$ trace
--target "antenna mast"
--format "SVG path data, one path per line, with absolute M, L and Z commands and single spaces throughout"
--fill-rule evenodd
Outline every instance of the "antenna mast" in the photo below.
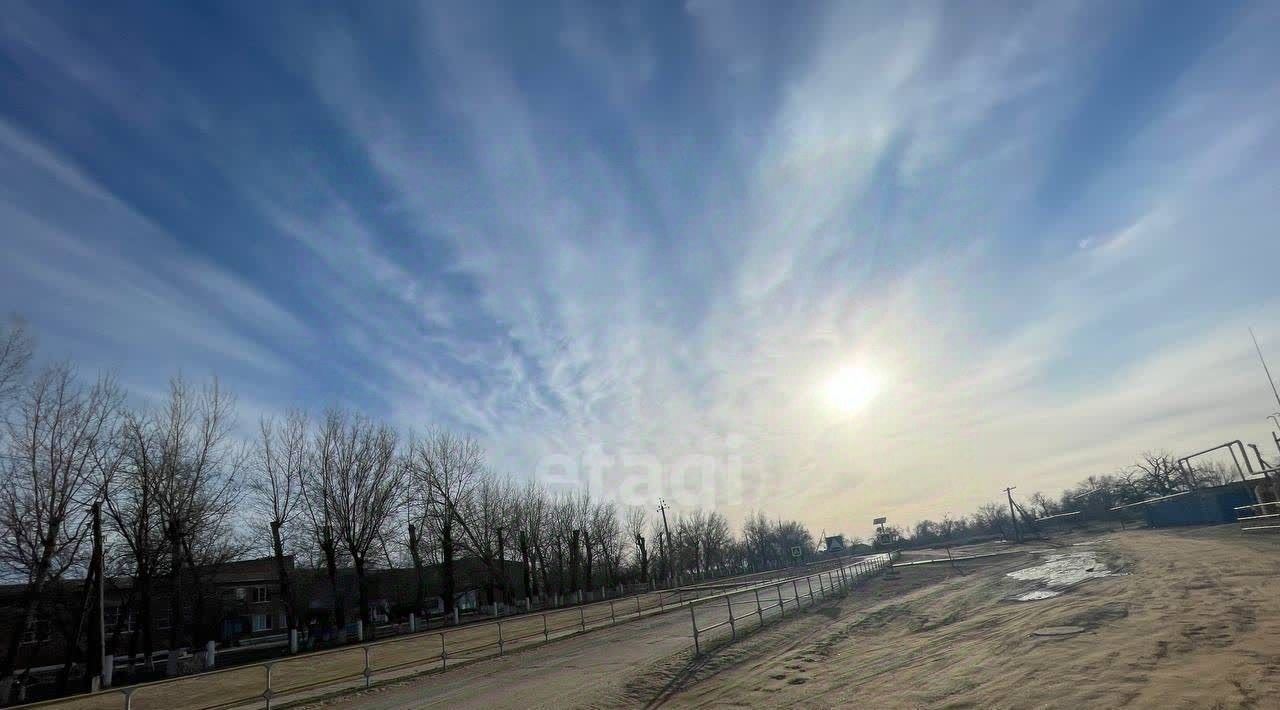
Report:
M 1274 380 L 1271 375 L 1268 367 L 1253 330 L 1250 326 L 1249 331 L 1265 373 L 1273 391 L 1278 406 L 1280 406 L 1280 390 L 1278 390 Z

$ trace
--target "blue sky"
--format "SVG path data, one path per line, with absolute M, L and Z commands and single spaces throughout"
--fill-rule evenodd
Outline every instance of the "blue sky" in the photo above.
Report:
M 339 402 L 413 429 L 438 424 L 481 436 L 498 470 L 561 482 L 580 479 L 623 503 L 652 499 L 802 517 L 815 527 L 858 532 L 874 514 L 902 520 L 968 511 L 1008 486 L 1052 490 L 1129 463 L 1144 449 L 1197 450 L 1230 437 L 1269 442 L 1264 416 L 1275 409 L 1247 338 L 1250 324 L 1280 362 L 1275 214 L 1280 159 L 1280 8 L 1273 3 L 760 3 L 691 0 L 687 3 L 6 3 L 0 38 L 0 310 L 22 313 L 39 333 L 43 354 L 115 371 L 140 401 L 156 395 L 171 374 L 218 375 L 238 394 L 246 430 L 263 414 Z M 821 395 L 828 377 L 851 365 L 876 374 L 879 396 L 857 412 L 839 411 Z M 638 480 L 629 467 L 661 470 Z

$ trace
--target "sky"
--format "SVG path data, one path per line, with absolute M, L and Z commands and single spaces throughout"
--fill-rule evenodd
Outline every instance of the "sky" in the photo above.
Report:
M 169 376 L 217 377 L 238 396 L 242 430 L 289 408 L 353 407 L 413 433 L 436 425 L 480 438 L 496 471 L 633 505 L 718 508 L 735 521 L 753 509 L 864 537 L 876 515 L 901 523 L 968 512 L 1016 485 L 1019 497 L 1125 467 L 1148 449 L 1187 453 L 1240 437 L 1276 456 L 1266 415 L 1278 409 L 1247 334 L 1250 326 L 1280 369 L 1280 240 L 1275 219 L 1280 171 L 1280 4 L 1264 2 L 792 3 L 702 0 L 622 3 L 8 2 L 0 27 L 0 312 L 21 314 L 39 337 L 42 356 L 114 373 L 140 403 L 162 395 Z

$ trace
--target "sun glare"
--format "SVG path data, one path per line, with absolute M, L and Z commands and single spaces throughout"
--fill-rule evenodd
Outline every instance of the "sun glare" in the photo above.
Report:
M 825 382 L 822 389 L 823 394 L 829 405 L 838 410 L 848 414 L 858 413 L 867 407 L 878 395 L 882 386 L 881 378 L 872 369 L 859 365 L 852 365 L 841 369 Z

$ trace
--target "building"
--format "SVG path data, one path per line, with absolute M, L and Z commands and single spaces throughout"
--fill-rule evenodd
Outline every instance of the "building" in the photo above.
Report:
M 287 611 L 281 588 L 278 565 L 273 556 L 206 566 L 184 572 L 183 639 L 196 648 L 211 640 L 221 648 L 249 646 L 282 639 L 288 630 Z M 67 656 L 66 638 L 85 638 L 87 588 L 82 580 L 62 580 L 42 593 L 35 622 L 22 629 L 17 668 L 60 668 Z M 117 668 L 127 667 L 129 658 L 138 659 L 145 646 L 140 591 L 130 577 L 109 578 L 104 590 L 103 616 L 107 647 L 117 658 Z M 334 589 L 325 570 L 297 569 L 291 556 L 284 560 L 304 633 L 331 640 L 342 638 L 333 621 Z M 488 567 L 478 559 L 466 558 L 455 561 L 455 603 L 463 614 L 495 599 L 511 604 L 524 596 L 522 563 L 506 562 L 506 584 L 496 589 Z M 376 625 L 406 621 L 415 604 L 418 577 L 412 568 L 370 570 L 368 581 L 371 615 Z M 152 582 L 150 608 L 152 649 L 158 656 L 166 653 L 171 630 L 170 579 L 158 575 Z M 359 586 L 353 568 L 338 569 L 337 590 L 350 636 L 359 613 Z M 7 644 L 20 606 L 24 585 L 0 585 L 0 643 Z M 438 593 L 442 576 L 439 564 L 424 568 L 426 589 Z M 436 596 L 427 598 L 428 613 L 443 615 L 443 600 Z M 148 678 L 140 669 L 133 680 Z

